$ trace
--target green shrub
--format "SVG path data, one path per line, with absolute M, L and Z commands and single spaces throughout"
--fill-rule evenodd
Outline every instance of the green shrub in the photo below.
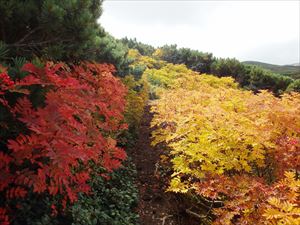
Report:
M 300 92 L 300 79 L 296 80 L 294 82 L 290 83 L 286 90 L 288 92 L 294 91 L 296 92 Z
M 135 186 L 134 185 L 134 180 L 136 176 L 136 170 L 131 162 L 127 161 L 124 166 L 124 167 L 116 171 L 111 174 L 109 180 L 101 176 L 94 176 L 91 181 L 92 191 L 93 195 L 81 195 L 78 200 L 71 209 L 70 212 L 72 220 L 72 225 L 94 225 L 98 224 L 105 225 L 131 225 L 137 223 L 138 215 L 133 210 L 137 203 L 138 194 Z

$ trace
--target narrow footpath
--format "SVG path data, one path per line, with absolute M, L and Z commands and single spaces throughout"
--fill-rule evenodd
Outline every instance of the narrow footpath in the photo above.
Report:
M 141 125 L 137 142 L 132 155 L 133 160 L 136 165 L 138 175 L 137 176 L 137 184 L 139 191 L 139 203 L 137 209 L 137 211 L 140 217 L 140 225 L 192 225 L 196 224 L 195 221 L 190 221 L 190 220 L 185 213 L 185 209 L 181 203 L 180 198 L 171 193 L 165 192 L 165 188 L 162 180 L 159 179 L 157 168 L 162 150 L 159 149 L 150 145 L 151 141 L 151 132 L 150 123 L 153 116 L 150 112 L 150 106 L 146 106 L 145 113 Z

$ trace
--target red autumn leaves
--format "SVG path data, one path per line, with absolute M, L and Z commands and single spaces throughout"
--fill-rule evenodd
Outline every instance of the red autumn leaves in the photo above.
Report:
M 108 172 L 119 167 L 126 156 L 125 151 L 117 146 L 117 134 L 127 127 L 123 120 L 123 114 L 125 107 L 125 101 L 126 89 L 120 81 L 112 75 L 114 71 L 113 65 L 85 63 L 70 66 L 48 62 L 42 69 L 30 63 L 24 65 L 23 70 L 29 73 L 26 77 L 13 83 L 6 72 L 1 73 L 0 103 L 11 115 L 15 122 L 25 125 L 26 129 L 18 134 L 16 138 L 6 139 L 7 149 L 0 152 L 0 170 L 1 174 L 0 183 L 0 192 L 5 193 L 7 199 L 24 197 L 29 189 L 37 193 L 48 193 L 53 196 L 59 194 L 63 196 L 62 205 L 77 200 L 77 193 L 82 192 L 87 193 L 90 189 L 88 181 L 92 172 L 92 164 L 102 167 Z M 38 106 L 32 102 L 32 87 L 38 88 L 44 92 L 44 103 Z M 19 92 L 16 102 L 11 101 L 4 95 L 8 92 Z M 5 206 L 0 206 L 0 220 L 6 221 Z

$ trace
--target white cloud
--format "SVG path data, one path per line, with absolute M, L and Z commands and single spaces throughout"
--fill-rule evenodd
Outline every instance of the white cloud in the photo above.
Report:
M 211 52 L 218 57 L 235 57 L 242 60 L 259 60 L 271 63 L 284 64 L 299 62 L 299 13 L 300 1 L 294 1 L 188 1 L 104 1 L 104 12 L 99 22 L 103 25 L 105 29 L 117 38 L 121 38 L 126 36 L 132 38 L 136 37 L 139 41 L 157 46 L 165 44 L 176 44 L 181 47 L 187 47 L 206 52 Z

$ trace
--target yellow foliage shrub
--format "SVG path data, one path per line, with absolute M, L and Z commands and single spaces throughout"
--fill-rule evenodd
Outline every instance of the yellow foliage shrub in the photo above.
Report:
M 154 115 L 152 126 L 157 128 L 153 131 L 153 145 L 164 142 L 170 149 L 171 160 L 173 165 L 173 173 L 168 191 L 181 192 L 203 193 L 199 190 L 213 190 L 214 193 L 205 197 L 218 198 L 224 194 L 235 203 L 226 203 L 223 209 L 218 210 L 220 218 L 215 224 L 239 224 L 243 220 L 250 224 L 258 219 L 277 219 L 290 220 L 286 213 L 288 209 L 297 212 L 291 217 L 298 222 L 300 216 L 294 203 L 290 203 L 284 200 L 278 200 L 271 193 L 277 188 L 272 184 L 283 178 L 286 170 L 300 171 L 300 95 L 295 93 L 284 95 L 278 98 L 265 91 L 255 94 L 249 91 L 239 89 L 237 84 L 230 78 L 218 78 L 210 75 L 198 74 L 189 70 L 184 65 L 176 65 L 168 64 L 160 69 L 149 69 L 145 71 L 144 76 L 159 96 L 152 108 Z M 237 193 L 254 193 L 258 195 L 262 190 L 266 191 L 265 196 L 274 197 L 269 199 L 269 204 L 274 206 L 266 211 L 266 217 L 262 216 L 264 207 L 255 212 L 256 202 L 267 207 L 266 199 L 255 196 L 244 198 Z M 229 180 L 234 177 L 244 179 L 246 184 L 242 187 L 238 182 Z M 220 182 L 217 189 L 213 189 L 208 183 L 213 184 L 213 179 Z M 278 216 L 268 217 L 268 212 L 275 212 L 275 206 L 278 211 Z M 226 182 L 233 191 L 236 186 L 236 192 L 230 193 L 225 186 Z M 237 214 L 240 218 L 238 223 L 232 222 L 237 220 Z M 295 201 L 299 203 L 298 196 Z
M 127 103 L 125 113 L 125 119 L 128 124 L 129 124 L 129 127 L 136 129 L 140 124 L 144 111 L 144 107 L 146 106 L 148 99 L 149 91 L 148 84 L 145 82 L 141 80 L 136 82 L 133 76 L 127 76 L 123 79 L 123 83 L 127 86 L 128 90 L 127 96 L 126 97 Z

